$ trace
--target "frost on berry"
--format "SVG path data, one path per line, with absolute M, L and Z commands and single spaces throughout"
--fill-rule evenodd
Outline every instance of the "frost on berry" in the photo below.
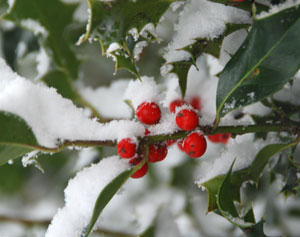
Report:
M 188 131 L 194 130 L 197 126 L 199 122 L 196 112 L 191 109 L 184 109 L 180 111 L 179 111 L 176 116 L 176 120 L 177 126 L 183 130 Z
M 125 158 L 131 158 L 135 155 L 136 151 L 136 143 L 135 143 L 129 138 L 124 138 L 118 143 L 117 148 L 118 153 L 120 157 Z
M 148 161 L 152 163 L 161 161 L 165 159 L 167 155 L 168 151 L 166 143 L 159 143 L 157 144 L 153 144 L 149 146 L 149 156 Z
M 207 146 L 206 140 L 204 136 L 201 134 L 197 132 L 196 132 L 189 134 L 186 138 L 184 144 L 184 150 L 188 156 L 189 156 L 193 158 L 197 158 L 201 156 L 205 153 Z
M 148 165 L 147 161 L 144 165 L 133 174 L 130 176 L 133 178 L 140 178 L 146 175 L 146 174 L 148 170 Z M 135 166 L 139 164 L 141 161 L 141 159 L 139 158 L 134 158 L 129 161 L 130 164 Z
M 136 115 L 139 120 L 140 121 L 145 124 L 150 125 L 152 125 L 158 123 L 161 117 L 161 111 L 159 107 L 156 103 L 152 102 L 143 102 L 143 103 L 139 105 L 136 111 Z

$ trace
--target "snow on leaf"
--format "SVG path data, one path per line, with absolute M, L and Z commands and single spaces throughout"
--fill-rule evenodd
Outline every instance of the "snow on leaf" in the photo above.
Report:
M 97 199 L 99 195 L 101 203 L 100 203 L 102 210 L 120 187 L 130 176 L 132 169 L 130 171 L 130 166 L 127 161 L 123 160 L 116 156 L 114 156 L 101 160 L 100 162 L 82 170 L 75 177 L 69 181 L 67 188 L 65 190 L 65 206 L 56 213 L 46 233 L 46 237 L 55 237 L 59 236 L 70 237 L 79 236 L 92 218 L 95 204 L 98 203 Z M 93 223 L 89 231 L 92 230 L 94 223 Z
M 77 4 L 65 4 L 58 0 L 47 1 L 33 0 L 29 0 L 25 1 L 21 0 L 15 0 L 12 6 L 9 10 L 3 17 L 4 19 L 12 21 L 19 25 L 31 30 L 35 33 L 42 36 L 44 48 L 52 58 L 57 67 L 67 71 L 67 72 L 71 78 L 76 79 L 77 77 L 79 62 L 69 46 L 69 42 L 63 37 L 66 26 L 72 22 L 73 14 L 77 7 Z
M 139 42 L 147 42 L 156 38 L 150 31 L 147 26 L 150 22 L 155 25 L 159 22 L 160 18 L 174 0 L 160 0 L 156 1 L 140 0 L 135 1 L 125 0 L 119 0 L 111 2 L 106 2 L 94 0 L 89 0 L 89 19 L 86 31 L 86 33 L 79 38 L 78 45 L 88 40 L 93 41 L 99 41 L 102 49 L 102 54 L 112 55 L 116 63 L 115 71 L 121 68 L 126 69 L 133 73 L 138 78 L 140 78 L 136 64 L 137 58 L 135 47 L 140 48 Z M 118 43 L 120 47 L 112 52 L 109 50 L 111 45 Z
M 115 141 L 127 137 L 135 138 L 144 135 L 144 126 L 135 121 L 126 120 L 112 121 L 101 125 L 96 119 L 90 119 L 88 114 L 85 110 L 78 108 L 69 100 L 64 98 L 57 93 L 55 89 L 47 87 L 41 84 L 36 84 L 19 76 L 10 69 L 2 59 L 0 61 L 0 71 L 1 75 L 0 82 L 0 110 L 12 113 L 20 117 L 30 126 L 37 141 L 30 139 L 30 145 L 38 145 L 50 148 L 56 148 L 65 140 L 73 141 L 76 140 L 100 141 L 111 140 Z
M 220 76 L 217 92 L 217 121 L 227 113 L 232 110 L 258 101 L 274 93 L 283 87 L 295 74 L 299 70 L 300 64 L 299 53 L 294 49 L 300 47 L 300 43 L 298 39 L 300 36 L 300 7 L 293 7 L 272 15 L 259 19 L 255 19 L 249 34 L 247 38 L 237 52 L 226 65 Z M 231 104 L 235 100 L 234 107 L 225 107 L 225 104 Z M 274 25 L 280 25 L 274 31 Z

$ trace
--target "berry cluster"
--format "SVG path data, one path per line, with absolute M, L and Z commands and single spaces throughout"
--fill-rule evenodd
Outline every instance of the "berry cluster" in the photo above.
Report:
M 199 123 L 199 119 L 198 114 L 202 107 L 201 101 L 199 97 L 193 97 L 189 103 L 183 100 L 178 99 L 171 102 L 169 108 L 170 113 L 176 113 L 176 123 L 179 128 L 185 131 L 193 131 L 185 139 L 181 139 L 177 144 L 180 150 L 184 151 L 189 156 L 193 158 L 201 157 L 206 152 L 207 144 L 205 137 L 198 131 L 194 131 L 197 127 Z M 148 170 L 148 162 L 153 163 L 164 160 L 168 152 L 168 147 L 176 143 L 176 140 L 166 140 L 168 141 L 152 144 L 149 147 L 149 152 L 148 161 L 130 177 L 135 178 L 139 178 L 144 176 Z M 143 102 L 137 107 L 136 114 L 138 120 L 147 125 L 157 124 L 160 120 L 161 116 L 161 111 L 159 106 L 154 102 Z M 141 151 L 142 154 L 137 154 L 137 144 L 129 138 L 124 138 L 117 144 L 117 149 L 119 156 L 126 159 L 130 159 L 129 163 L 136 166 L 142 159 L 144 151 Z M 230 136 L 227 132 L 226 134 L 221 134 L 209 135 L 208 139 L 213 142 L 227 143 Z M 149 135 L 150 131 L 145 127 L 145 136 Z M 183 109 L 179 108 L 183 106 Z
M 156 103 L 152 102 L 144 102 L 139 105 L 136 111 L 136 115 L 139 121 L 147 125 L 152 125 L 158 123 L 161 117 L 161 111 L 159 107 Z M 148 161 L 138 170 L 130 177 L 134 178 L 138 178 L 143 177 L 147 173 L 148 169 L 148 162 L 153 163 L 158 162 L 164 160 L 167 155 L 168 151 L 166 142 L 159 143 L 153 144 L 149 146 L 149 152 Z M 124 138 L 118 143 L 117 148 L 118 153 L 120 157 L 127 159 L 132 158 L 129 162 L 130 164 L 137 165 L 142 159 L 143 155 L 136 155 L 137 151 L 137 147 L 135 143 L 129 138 Z M 145 127 L 145 135 L 149 135 L 150 131 Z
M 184 109 L 179 111 L 176 115 L 176 122 L 178 126 L 183 130 L 188 131 L 194 130 L 197 126 L 199 121 L 198 122 L 198 117 L 196 112 L 200 112 L 202 108 L 202 104 L 199 97 L 193 97 L 189 103 L 183 100 L 177 99 L 170 103 L 169 109 L 171 113 L 175 113 L 177 107 L 180 107 L 184 105 L 191 105 L 193 109 Z M 186 154 L 193 158 L 197 158 L 201 156 L 205 153 L 207 145 L 206 140 L 204 136 L 197 132 L 190 133 L 185 139 L 181 139 L 177 144 L 180 150 L 186 152 Z M 230 137 L 230 133 L 220 134 L 208 135 L 209 140 L 214 143 L 222 143 L 226 144 Z M 177 141 L 172 141 L 172 144 Z

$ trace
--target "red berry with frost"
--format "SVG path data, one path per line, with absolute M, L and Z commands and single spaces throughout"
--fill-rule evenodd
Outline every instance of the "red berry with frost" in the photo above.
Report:
M 190 103 L 192 107 L 196 110 L 201 111 L 202 107 L 202 103 L 200 97 L 196 96 L 194 98 L 193 96 Z
M 129 138 L 123 138 L 117 145 L 117 150 L 120 157 L 125 158 L 131 158 L 135 155 L 136 151 L 136 143 L 135 143 Z
M 167 155 L 168 151 L 166 143 L 160 143 L 158 144 L 153 144 L 149 146 L 149 156 L 148 161 L 152 163 L 161 161 L 165 159 Z
M 167 146 L 171 146 L 176 143 L 177 140 L 175 139 L 173 140 L 166 140 L 166 142 Z
M 205 153 L 207 146 L 206 140 L 204 136 L 201 134 L 197 132 L 196 132 L 189 134 L 186 138 L 184 144 L 184 150 L 188 156 L 189 156 L 193 158 L 197 158 L 201 156 Z
M 161 117 L 161 111 L 159 107 L 156 103 L 152 102 L 143 102 L 143 103 L 139 105 L 136 111 L 136 115 L 139 120 L 140 121 L 145 124 L 150 125 L 158 123 Z
M 180 111 L 179 111 L 176 116 L 176 120 L 177 126 L 183 130 L 188 131 L 194 130 L 197 126 L 199 122 L 196 112 L 191 109 L 184 109 Z
M 175 113 L 177 107 L 179 107 L 184 105 L 187 103 L 183 100 L 179 99 L 172 101 L 169 106 L 169 110 L 171 113 Z
M 133 178 L 140 178 L 147 174 L 148 169 L 148 165 L 147 161 L 144 165 L 133 174 L 130 176 Z M 135 166 L 139 164 L 141 161 L 142 160 L 138 158 L 134 158 L 130 160 L 129 163 Z
M 184 139 L 181 139 L 177 144 L 178 148 L 182 151 L 184 151 L 184 146 L 183 148 L 184 143 Z

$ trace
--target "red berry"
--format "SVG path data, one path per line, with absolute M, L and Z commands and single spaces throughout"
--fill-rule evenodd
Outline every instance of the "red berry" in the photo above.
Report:
M 179 111 L 176 116 L 176 120 L 177 126 L 183 130 L 188 131 L 194 130 L 197 126 L 199 122 L 197 114 L 193 110 L 189 109 L 184 109 L 180 111 Z
M 226 144 L 228 141 L 230 137 L 230 133 L 222 133 L 220 134 L 208 135 L 208 138 L 211 142 L 216 143 L 222 143 Z
M 146 162 L 142 167 L 133 174 L 130 176 L 133 178 L 140 178 L 142 177 L 147 173 L 148 169 L 148 163 Z M 142 159 L 134 158 L 130 160 L 129 163 L 135 165 L 139 164 L 139 163 L 141 160 Z
M 129 138 L 124 138 L 118 143 L 117 148 L 118 153 L 120 157 L 125 158 L 130 158 L 134 156 L 136 152 L 136 144 Z
M 150 132 L 146 127 L 145 129 L 145 133 L 144 131 L 145 136 L 149 135 L 150 133 Z
M 209 140 L 213 143 L 218 143 L 219 141 L 219 134 L 212 134 L 214 135 L 209 135 L 207 136 Z
M 184 146 L 183 148 L 184 143 L 184 139 L 181 139 L 177 144 L 178 148 L 182 151 L 184 151 Z
M 184 150 L 186 153 L 188 155 L 193 158 L 197 158 L 201 156 L 205 153 L 207 146 L 206 140 L 204 136 L 203 135 L 198 133 L 199 132 L 195 132 L 190 134 L 186 137 L 184 144 Z
M 196 96 L 192 98 L 190 103 L 192 107 L 196 110 L 201 111 L 202 107 L 202 105 L 200 97 Z
M 168 151 L 167 146 L 165 143 L 161 143 L 157 144 L 153 144 L 149 146 L 149 156 L 148 161 L 152 163 L 157 162 L 164 160 L 167 155 Z
M 173 101 L 172 101 L 169 106 L 169 110 L 171 113 L 175 113 L 176 109 L 176 107 L 179 107 L 183 105 L 187 104 L 184 100 L 178 99 Z
M 166 140 L 166 142 L 167 146 L 171 146 L 175 143 L 176 143 L 177 140 L 175 139 L 173 140 Z
M 219 134 L 219 142 L 226 144 L 227 143 L 229 139 L 231 134 L 229 133 L 222 133 L 224 134 Z
M 159 107 L 156 103 L 152 102 L 151 103 L 147 102 L 144 102 L 138 106 L 136 113 L 137 118 L 143 123 L 146 124 L 150 125 L 158 123 L 161 117 L 161 111 Z

